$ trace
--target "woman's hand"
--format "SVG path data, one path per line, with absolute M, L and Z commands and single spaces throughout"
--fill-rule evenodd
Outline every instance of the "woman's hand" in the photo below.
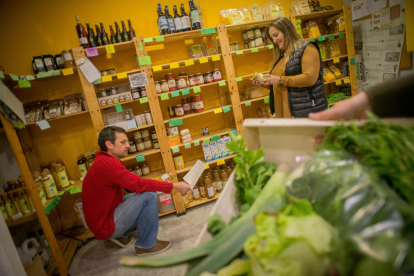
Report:
M 265 79 L 263 81 L 263 85 L 274 85 L 279 83 L 280 79 L 280 77 L 279 76 L 269 75 L 271 74 L 268 74 L 264 75 Z

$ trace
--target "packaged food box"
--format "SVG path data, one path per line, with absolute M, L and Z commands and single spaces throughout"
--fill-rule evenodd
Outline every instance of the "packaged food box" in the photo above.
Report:
M 213 160 L 212 155 L 212 153 L 210 147 L 210 143 L 206 143 L 206 145 L 203 141 L 202 145 L 205 158 L 205 161 L 208 162 Z

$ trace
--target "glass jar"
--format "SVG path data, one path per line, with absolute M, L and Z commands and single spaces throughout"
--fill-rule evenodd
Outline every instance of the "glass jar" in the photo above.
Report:
M 253 32 L 255 37 L 263 35 L 261 33 L 261 32 L 260 28 L 257 28 L 253 29 Z
M 119 97 L 113 97 L 113 102 L 114 104 L 118 104 L 119 102 Z
M 150 137 L 149 130 L 145 129 L 146 130 L 141 130 L 142 138 L 149 138 Z
M 185 76 L 180 76 L 178 79 L 177 85 L 178 83 L 178 89 L 183 89 L 188 87 L 187 82 L 187 77 Z
M 169 88 L 167 80 L 162 80 L 161 83 L 161 88 L 162 92 L 168 92 L 170 91 Z
M 253 29 L 250 29 L 246 31 L 246 36 L 247 40 L 254 38 L 254 34 Z
M 130 141 L 129 143 L 130 147 L 128 149 L 128 153 L 133 154 L 131 153 L 136 153 L 137 151 L 137 150 L 136 146 L 134 142 Z
M 254 40 L 255 41 L 255 45 L 256 47 L 263 46 L 263 40 L 261 34 L 260 36 L 256 36 Z
M 213 74 L 213 78 L 215 82 L 222 80 L 221 73 L 219 70 L 220 69 L 214 69 Z
M 141 131 L 139 130 L 133 132 L 134 140 L 142 139 Z
M 175 78 L 173 73 L 170 73 L 165 76 L 168 83 L 169 91 L 173 91 L 177 90 L 176 85 L 176 83 Z
M 203 77 L 204 77 L 204 82 L 207 83 L 212 83 L 214 81 L 212 72 L 210 71 L 211 72 L 206 72 Z
M 106 70 L 102 70 L 101 72 L 101 76 L 107 76 L 108 75 L 108 71 Z
M 155 81 L 154 83 L 156 90 L 157 94 L 161 94 L 162 92 L 161 85 L 159 81 Z
M 181 104 L 177 104 L 175 107 L 175 113 L 176 117 L 183 117 L 184 115 L 184 109 L 182 105 Z
M 113 104 L 113 99 L 112 98 L 108 98 L 107 101 L 108 106 L 109 105 L 113 105 L 114 103 Z
M 198 183 L 197 181 L 197 186 L 199 187 L 201 195 L 202 198 L 206 198 L 207 197 L 207 193 L 204 185 L 204 171 L 199 178 Z
M 72 50 L 68 49 L 62 51 L 62 55 L 64 59 L 64 68 L 70 68 L 75 67 L 75 65 L 72 54 Z
M 101 89 L 101 97 L 105 97 L 108 96 L 105 89 Z
M 107 101 L 104 99 L 103 98 L 100 102 L 100 106 L 102 107 L 107 106 Z
M 209 199 L 213 199 L 215 195 L 215 191 L 212 179 L 210 174 L 204 174 L 204 178 L 203 178 L 205 189 L 206 187 L 207 197 Z
M 152 131 L 151 134 L 151 138 L 152 140 L 157 139 L 158 139 L 157 136 L 157 135 L 156 131 Z
M 115 69 L 113 68 L 108 70 L 109 75 L 115 75 L 116 73 Z
M 234 43 L 234 47 L 235 51 L 236 51 L 240 50 L 239 41 L 237 41 Z
M 255 39 L 253 38 L 248 40 L 249 48 L 255 48 L 256 44 L 255 46 Z
M 235 48 L 234 43 L 230 43 L 230 51 L 233 52 L 235 51 Z
M 121 103 L 126 101 L 124 96 L 122 95 L 120 95 L 119 98 L 119 102 Z
M 137 148 L 138 152 L 142 152 L 145 151 L 145 145 L 142 139 L 139 139 L 135 140 L 135 141 Z
M 147 97 L 147 94 L 146 89 L 147 88 L 143 87 L 140 89 L 141 97 Z
M 148 150 L 153 148 L 152 142 L 150 138 L 144 138 L 145 151 L 146 150 Z
M 192 113 L 191 108 L 191 104 L 189 98 L 182 98 L 182 105 L 184 109 L 184 114 L 190 114 Z
M 169 118 L 174 118 L 175 116 L 174 107 L 173 106 L 169 106 L 168 108 L 168 112 Z
M 159 144 L 158 139 L 154 139 L 152 142 L 153 144 L 153 148 L 156 149 L 160 149 L 160 148 Z
M 143 126 L 147 125 L 146 117 L 145 114 L 138 115 L 141 117 L 142 124 Z
M 132 99 L 135 100 L 140 98 L 140 95 L 139 90 L 140 89 L 136 88 L 131 91 L 132 95 Z
M 190 87 L 198 86 L 197 85 L 196 76 L 194 75 L 190 75 L 189 78 L 189 83 Z
M 201 85 L 204 84 L 204 79 L 202 74 L 201 73 L 197 73 L 196 76 L 196 83 L 197 85 Z
M 197 95 L 192 97 L 191 98 L 192 109 L 194 113 L 200 113 L 204 111 L 204 107 L 201 95 Z
M 151 112 L 150 110 L 146 110 L 148 111 L 144 111 L 144 113 L 146 120 L 147 124 L 149 125 L 153 124 Z
M 113 87 L 111 87 L 111 91 L 110 89 L 111 93 L 111 95 L 116 95 L 117 93 L 116 89 L 117 91 L 117 88 Z
M 125 97 L 126 102 L 127 101 L 131 101 L 131 98 L 129 94 L 126 94 Z
M 141 169 L 139 165 L 134 165 L 133 168 L 134 174 L 135 174 L 141 177 L 142 176 L 143 176 L 142 170 Z
M 144 162 L 140 165 L 142 172 L 143 176 L 146 176 L 150 174 L 150 169 L 147 163 L 148 162 Z

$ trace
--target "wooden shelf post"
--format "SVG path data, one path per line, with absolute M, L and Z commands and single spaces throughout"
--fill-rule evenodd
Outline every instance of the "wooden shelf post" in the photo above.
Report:
M 157 93 L 155 87 L 152 69 L 150 65 L 141 65 L 140 67 L 142 72 L 145 72 L 148 80 L 148 84 L 146 88 L 147 95 L 152 117 L 157 135 L 161 151 L 162 158 L 166 172 L 170 172 L 173 177 L 173 183 L 178 181 L 172 156 L 170 148 L 168 143 L 168 139 L 166 135 L 166 131 L 159 102 Z M 173 189 L 172 194 L 177 215 L 185 214 L 185 209 L 183 199 L 181 194 Z M 147 56 L 147 52 L 145 46 L 144 37 L 135 37 L 134 40 L 135 47 L 138 57 L 143 56 Z
M 69 274 L 66 266 L 64 262 L 63 256 L 46 213 L 40 198 L 38 194 L 38 190 L 34 181 L 25 155 L 16 132 L 12 124 L 9 120 L 5 118 L 3 114 L 0 114 L 0 119 L 3 125 L 6 134 L 26 185 L 29 195 L 32 199 L 38 218 L 47 240 L 58 268 L 61 276 L 65 276 Z
M 226 26 L 223 24 L 217 24 L 217 30 L 221 47 L 226 74 L 228 81 L 229 91 L 233 108 L 233 112 L 236 125 L 237 131 L 239 135 L 244 136 L 243 125 L 243 117 L 238 88 L 231 51 L 227 34 Z
M 354 35 L 352 23 L 352 19 L 350 6 L 344 6 L 343 9 L 345 24 L 345 33 L 347 46 L 348 60 L 349 69 L 350 75 L 350 80 L 352 96 L 354 96 L 358 95 L 358 87 L 357 78 L 356 65 L 351 65 L 351 59 L 355 59 L 355 58 Z
M 100 108 L 95 92 L 94 84 L 90 84 L 80 69 L 78 65 L 76 65 L 78 70 L 81 83 L 92 121 L 97 137 L 99 136 L 99 132 L 105 127 L 104 124 L 103 119 Z M 73 56 L 75 61 L 85 56 L 85 52 L 82 47 L 78 47 L 72 49 Z

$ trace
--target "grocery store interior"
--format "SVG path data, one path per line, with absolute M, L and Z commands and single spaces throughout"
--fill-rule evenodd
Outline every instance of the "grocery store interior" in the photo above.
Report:
M 414 0 L 313 0 L 165 1 L 158 3 L 150 1 L 24 1 L 0 1 L 0 37 L 4 38 L 0 48 L 0 209 L 0 275 L 328 275 L 413 275 L 414 267 L 414 120 L 410 119 L 413 83 L 414 18 L 405 15 L 414 14 Z M 322 111 L 317 117 L 308 114 Z

